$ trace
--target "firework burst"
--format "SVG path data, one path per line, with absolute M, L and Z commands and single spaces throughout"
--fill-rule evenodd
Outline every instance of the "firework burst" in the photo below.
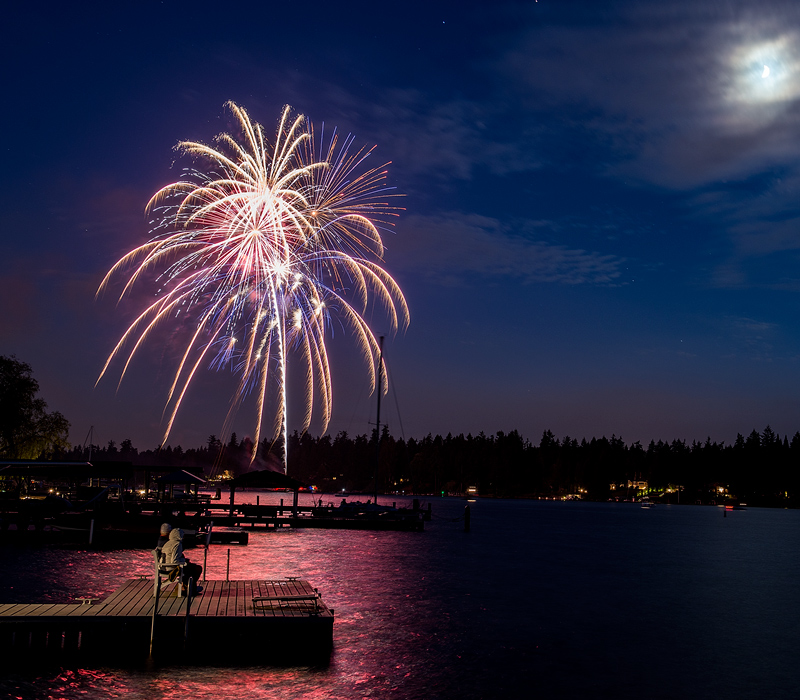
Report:
M 368 368 L 372 390 L 375 385 L 375 360 L 379 352 L 377 340 L 362 316 L 371 294 L 386 310 L 392 329 L 408 325 L 408 307 L 399 286 L 380 265 L 383 249 L 380 231 L 398 211 L 389 204 L 385 166 L 369 169 L 364 167 L 371 150 L 352 151 L 352 137 L 315 140 L 313 130 L 302 115 L 292 119 L 290 108 L 284 108 L 273 143 L 240 106 L 228 103 L 241 133 L 238 139 L 226 133 L 216 137 L 216 148 L 195 142 L 180 142 L 176 149 L 203 162 L 206 168 L 188 170 L 186 177 L 157 191 L 146 208 L 156 214 L 152 240 L 128 253 L 111 268 L 97 291 L 102 292 L 114 276 L 128 271 L 122 297 L 147 270 L 159 271 L 159 297 L 134 320 L 110 354 L 98 382 L 118 355 L 125 356 L 120 383 L 138 349 L 160 324 L 180 317 L 193 319 L 191 337 L 181 355 L 165 404 L 166 441 L 191 381 L 201 367 L 233 367 L 240 377 L 224 432 L 244 397 L 255 392 L 257 411 L 252 461 L 261 437 L 269 392 L 278 396 L 272 436 L 282 435 L 286 466 L 287 424 L 287 362 L 290 354 L 302 358 L 305 368 L 303 431 L 309 427 L 317 403 L 325 432 L 332 412 L 332 385 L 325 334 L 334 313 L 351 329 Z

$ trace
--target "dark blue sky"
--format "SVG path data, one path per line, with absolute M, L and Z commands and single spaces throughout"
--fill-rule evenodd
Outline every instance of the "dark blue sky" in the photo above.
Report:
M 72 421 L 71 441 L 81 443 L 94 425 L 96 443 L 129 438 L 140 448 L 155 447 L 173 364 L 168 327 L 152 338 L 117 392 L 115 373 L 93 386 L 107 356 L 149 289 L 115 309 L 112 296 L 95 301 L 94 293 L 105 272 L 121 255 L 149 238 L 144 206 L 154 191 L 177 178 L 175 143 L 186 138 L 208 142 L 231 125 L 223 103 L 233 99 L 272 132 L 283 104 L 378 148 L 373 158 L 391 162 L 389 182 L 404 194 L 405 211 L 386 242 L 385 266 L 401 284 L 411 308 L 410 329 L 386 342 L 393 392 L 384 404 L 393 433 L 407 436 L 516 429 L 536 441 L 544 429 L 576 438 L 618 434 L 627 442 L 677 438 L 726 440 L 769 424 L 781 434 L 800 430 L 800 234 L 800 6 L 795 2 L 542 2 L 368 4 L 364 3 L 142 3 L 91 10 L 64 4 L 18 4 L 8 14 L 2 51 L 4 88 L 0 282 L 0 354 L 15 354 L 32 365 L 46 401 Z M 366 433 L 375 410 L 350 338 L 338 331 L 332 343 L 334 403 L 330 432 Z M 236 382 L 230 373 L 206 373 L 197 379 L 169 441 L 188 448 L 220 432 Z M 252 412 L 245 406 L 233 426 L 239 435 L 252 434 Z M 291 409 L 290 429 L 300 424 L 297 407 Z

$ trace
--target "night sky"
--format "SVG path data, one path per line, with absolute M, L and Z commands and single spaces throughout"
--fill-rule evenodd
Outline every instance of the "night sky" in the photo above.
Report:
M 130 438 L 140 450 L 158 446 L 175 353 L 168 325 L 150 339 L 118 390 L 119 364 L 94 388 L 107 355 L 152 290 L 145 286 L 117 308 L 113 293 L 95 300 L 97 286 L 114 261 L 150 237 L 144 206 L 155 191 L 178 178 L 183 163 L 173 148 L 179 140 L 211 141 L 232 125 L 224 102 L 233 99 L 273 134 L 283 104 L 376 149 L 373 165 L 391 161 L 388 183 L 402 193 L 403 214 L 386 238 L 385 267 L 403 288 L 412 313 L 409 330 L 387 339 L 386 357 L 393 386 L 382 415 L 396 436 L 518 430 L 535 442 L 546 428 L 560 437 L 620 436 L 626 441 L 732 439 L 769 424 L 782 435 L 800 429 L 800 5 L 796 2 L 607 1 L 427 2 L 400 3 L 140 3 L 95 5 L 17 3 L 4 14 L 2 134 L 0 352 L 30 362 L 49 406 L 72 421 L 71 442 L 83 444 L 91 425 L 95 444 Z M 331 346 L 335 402 L 329 432 L 367 433 L 376 410 L 352 339 L 336 324 Z M 195 383 L 168 442 L 191 448 L 220 433 L 237 378 L 229 372 L 203 372 Z M 300 426 L 300 380 L 290 387 L 290 430 Z M 253 432 L 253 411 L 246 404 L 233 425 L 240 438 Z M 367 311 L 376 334 L 384 332 L 385 319 Z

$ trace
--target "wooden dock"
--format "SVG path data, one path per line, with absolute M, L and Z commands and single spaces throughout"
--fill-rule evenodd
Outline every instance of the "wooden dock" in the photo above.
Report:
M 137 514 L 119 513 L 110 518 L 88 512 L 62 513 L 44 522 L 49 528 L 39 533 L 43 539 L 89 542 L 101 546 L 124 547 L 151 547 L 162 522 L 168 522 L 187 531 L 207 531 L 213 522 L 212 538 L 213 542 L 247 544 L 250 530 L 277 530 L 285 528 L 317 528 L 382 531 L 424 532 L 424 521 L 431 519 L 430 503 L 427 511 L 420 508 L 383 508 L 378 510 L 368 504 L 353 503 L 344 508 L 332 504 L 307 506 L 263 504 L 231 504 L 188 502 L 161 503 L 152 501 L 137 504 L 143 511 Z M 184 541 L 184 546 L 192 546 L 193 536 Z
M 318 660 L 331 653 L 334 612 L 323 603 L 318 592 L 307 581 L 298 579 L 270 580 L 205 581 L 199 594 L 191 598 L 177 597 L 175 583 L 163 585 L 153 627 L 154 584 L 152 579 L 130 579 L 102 602 L 86 601 L 68 604 L 0 604 L 0 655 L 5 659 L 46 656 L 109 659 L 121 662 L 147 659 L 149 653 L 151 626 L 154 631 L 154 655 L 156 659 L 183 662 L 268 663 L 290 659 Z

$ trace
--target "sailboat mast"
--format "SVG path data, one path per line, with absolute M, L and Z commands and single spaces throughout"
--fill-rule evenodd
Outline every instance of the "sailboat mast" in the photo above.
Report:
M 92 456 L 92 452 L 93 430 L 94 426 L 91 425 L 88 433 L 83 445 L 84 450 L 88 440 L 89 446 L 89 454 L 88 461 L 91 462 Z
M 380 336 L 379 341 L 378 376 L 377 399 L 376 426 L 376 451 L 375 468 L 374 491 L 374 502 L 377 506 L 378 500 L 378 476 L 380 457 L 380 447 L 381 435 L 380 416 L 381 396 L 383 388 L 383 350 L 384 336 Z

